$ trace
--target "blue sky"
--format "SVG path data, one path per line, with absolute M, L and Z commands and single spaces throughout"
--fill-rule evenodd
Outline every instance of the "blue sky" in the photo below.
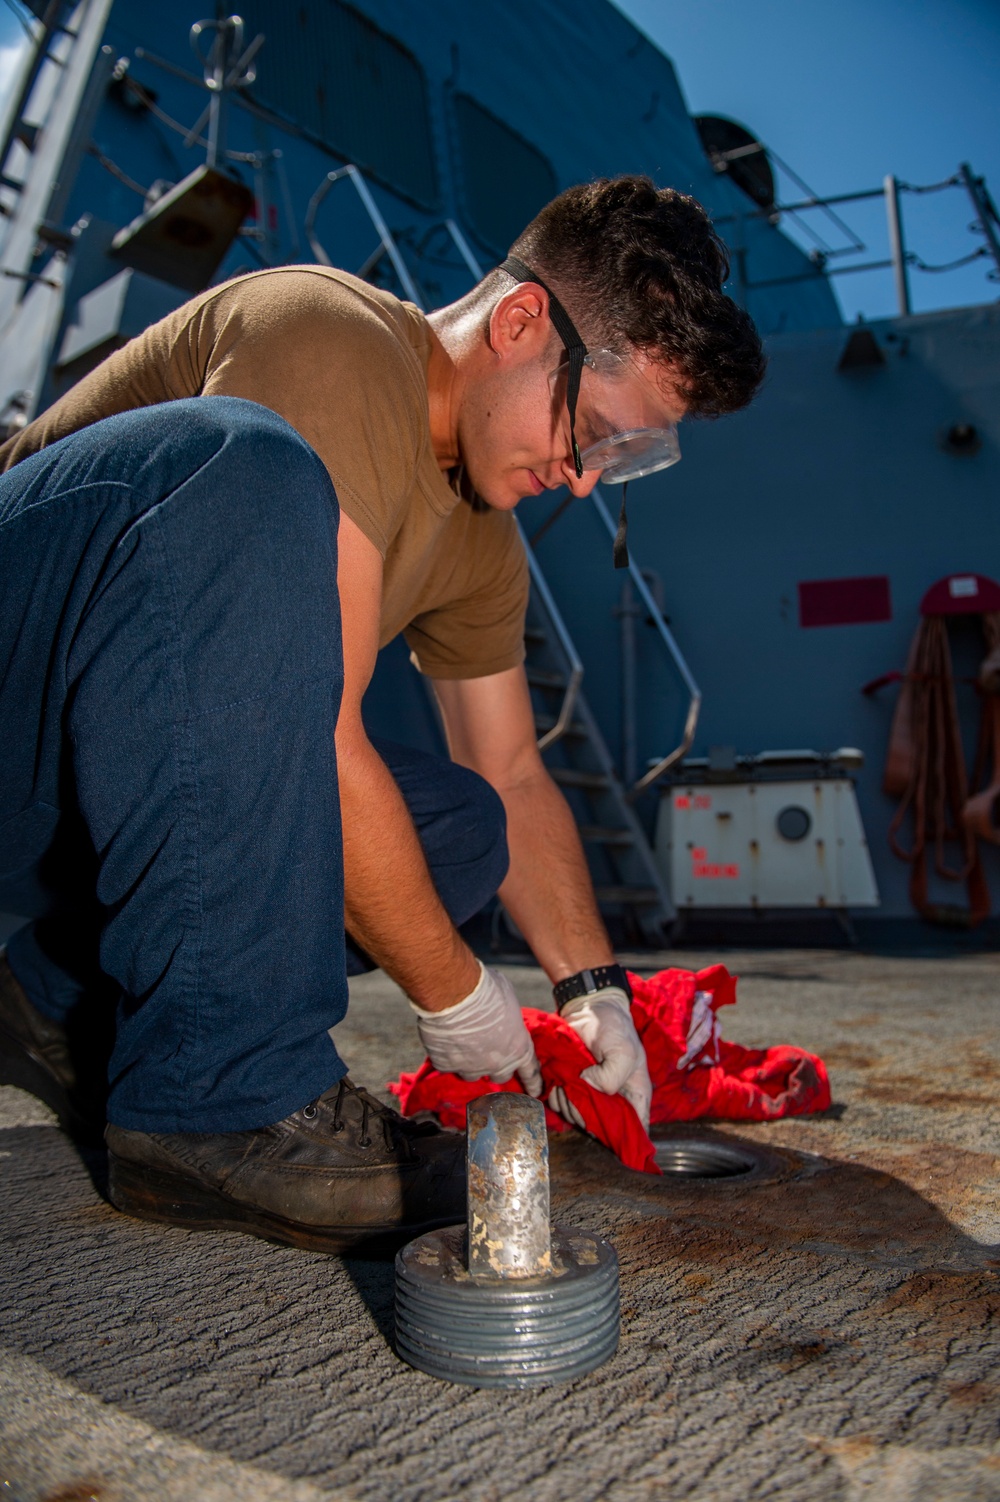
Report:
M 910 183 L 927 184 L 949 177 L 963 160 L 986 177 L 995 201 L 1000 201 L 1000 0 L 674 0 L 618 0 L 619 6 L 673 60 L 691 112 L 726 114 L 749 127 L 821 195 L 878 187 L 887 171 Z M 908 246 L 932 264 L 958 259 L 981 243 L 967 231 L 972 209 L 958 189 L 917 199 L 903 198 Z M 986 281 L 986 261 L 946 275 L 911 274 L 914 310 L 988 301 L 1000 297 L 1000 284 Z M 883 271 L 834 278 L 846 317 L 873 317 L 896 311 L 891 274 Z M 880 200 L 840 210 L 870 249 L 856 260 L 883 259 L 887 254 L 884 208 Z M 0 3 L 0 94 L 22 33 L 8 6 Z
M 1000 0 L 716 0 L 617 0 L 618 6 L 672 59 L 691 112 L 726 114 L 749 127 L 821 195 L 878 187 L 886 173 L 923 185 L 948 178 L 963 160 L 986 178 L 995 202 L 1000 203 Z M 966 230 L 972 216 L 968 198 L 955 189 L 919 199 L 903 198 L 904 227 L 909 247 L 933 264 L 962 257 L 982 242 Z M 1000 284 L 986 281 L 987 261 L 946 275 L 910 274 L 914 310 L 990 301 L 1000 297 Z M 834 278 L 846 317 L 875 316 L 896 311 L 891 273 L 883 271 Z M 839 210 L 870 248 L 855 260 L 882 259 L 888 254 L 883 204 L 877 200 Z

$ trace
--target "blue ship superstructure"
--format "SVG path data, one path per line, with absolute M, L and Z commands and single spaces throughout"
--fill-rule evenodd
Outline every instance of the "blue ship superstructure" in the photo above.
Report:
M 683 463 L 630 491 L 632 570 L 616 575 L 609 561 L 613 490 L 570 506 L 547 494 L 518 508 L 536 580 L 528 629 L 529 669 L 546 756 L 577 812 L 603 903 L 627 936 L 655 938 L 679 916 L 736 935 L 778 913 L 798 918 L 822 908 L 871 922 L 909 918 L 908 867 L 887 845 L 895 804 L 880 787 L 896 687 L 861 691 L 904 665 L 925 592 L 944 577 L 966 591 L 1000 575 L 1000 308 L 995 304 L 915 316 L 906 312 L 907 258 L 901 234 L 892 249 L 901 316 L 845 328 L 822 255 L 809 256 L 783 232 L 766 152 L 732 121 L 690 118 L 670 61 L 606 0 L 491 0 L 485 4 L 250 0 L 238 18 L 128 0 L 36 3 L 38 43 L 7 105 L 0 170 L 0 420 L 10 432 L 45 407 L 111 351 L 206 284 L 263 266 L 323 260 L 359 273 L 429 308 L 459 297 L 557 190 L 593 176 L 635 170 L 696 195 L 712 213 L 733 254 L 731 289 L 766 335 L 771 369 L 764 394 L 746 414 L 682 428 Z M 398 641 L 385 650 L 369 699 L 373 728 L 425 745 L 440 744 L 432 704 Z M 975 609 L 951 621 L 958 703 L 970 765 L 980 700 L 972 683 L 982 648 Z M 986 251 L 1000 262 L 995 213 L 984 186 L 967 168 L 958 185 L 972 200 Z M 1000 861 L 987 840 L 984 865 L 999 909 Z M 942 902 L 961 905 L 962 887 L 933 878 Z

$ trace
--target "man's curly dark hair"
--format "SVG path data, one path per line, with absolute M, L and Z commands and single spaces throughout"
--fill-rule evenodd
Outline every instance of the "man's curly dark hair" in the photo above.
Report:
M 680 385 L 692 416 L 716 416 L 742 409 L 754 398 L 767 367 L 759 336 L 750 316 L 721 290 L 730 271 L 729 254 L 704 208 L 692 197 L 669 188 L 658 188 L 647 176 L 625 175 L 571 187 L 549 202 L 510 247 L 559 296 L 589 344 L 619 349 L 626 343 L 670 364 L 680 373 Z

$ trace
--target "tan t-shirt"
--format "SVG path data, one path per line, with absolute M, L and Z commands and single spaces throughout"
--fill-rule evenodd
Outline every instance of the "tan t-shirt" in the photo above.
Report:
M 202 293 L 114 353 L 23 431 L 0 447 L 0 471 L 57 440 L 115 412 L 197 395 L 228 395 L 254 400 L 282 415 L 316 451 L 330 473 L 341 508 L 377 547 L 385 560 L 380 645 L 404 630 L 416 666 L 434 678 L 471 678 L 500 672 L 521 662 L 528 583 L 526 558 L 512 515 L 462 500 L 438 468 L 430 440 L 426 377 L 431 335 L 420 310 L 341 271 L 319 267 L 290 267 L 257 272 Z

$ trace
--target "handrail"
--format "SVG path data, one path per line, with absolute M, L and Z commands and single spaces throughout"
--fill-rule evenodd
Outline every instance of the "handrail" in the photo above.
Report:
M 351 181 L 380 239 L 380 248 L 388 255 L 408 300 L 423 308 L 423 300 L 388 227 L 376 204 L 360 170 L 352 163 L 328 173 L 312 196 L 305 215 L 304 228 L 311 248 L 319 264 L 329 266 L 334 264 L 314 232 L 315 220 L 320 205 L 334 184 L 345 178 Z
M 483 278 L 483 271 L 480 264 L 458 224 L 453 219 L 449 218 L 444 221 L 445 226 L 466 266 L 477 283 Z
M 631 559 L 627 566 L 631 581 L 647 610 L 690 696 L 683 737 L 679 744 L 650 768 L 628 791 L 628 797 L 634 799 L 660 776 L 684 756 L 692 745 L 700 713 L 702 694 L 638 566 Z M 600 493 L 599 487 L 595 487 L 590 498 L 598 515 L 613 540 L 617 534 L 617 527 Z
M 515 517 L 515 523 L 526 553 L 532 582 L 570 667 L 570 673 L 560 710 L 555 723 L 537 742 L 539 751 L 544 750 L 560 738 L 569 727 L 585 670 L 572 639 L 559 611 L 540 566 L 526 537 L 519 520 Z
M 972 202 L 980 231 L 986 240 L 989 251 L 996 263 L 997 271 L 989 275 L 995 280 L 1000 269 L 1000 238 L 995 227 L 1000 224 L 996 208 L 987 190 L 984 177 L 976 177 L 968 163 L 962 163 L 959 169 L 960 178 Z
M 809 252 L 811 270 L 757 281 L 742 280 L 744 290 L 758 290 L 852 273 L 893 268 L 900 317 L 911 312 L 907 274 L 909 266 L 926 273 L 948 272 L 980 258 L 992 259 L 996 267 L 986 273 L 989 280 L 1000 280 L 1000 220 L 983 177 L 975 174 L 968 163 L 964 163 L 949 177 L 938 182 L 921 185 L 901 181 L 889 173 L 880 188 L 825 196 L 814 194 L 772 151 L 768 153 L 809 197 L 786 204 L 778 201 L 758 209 L 714 216 L 715 227 L 759 219 L 774 221 L 782 212 L 792 216 L 814 241 L 816 248 Z M 971 227 L 984 237 L 986 243 L 967 255 L 936 266 L 903 246 L 901 194 L 923 195 L 953 188 L 963 188 L 970 198 L 977 219 Z M 862 253 L 867 247 L 839 215 L 834 214 L 830 206 L 882 197 L 886 206 L 890 258 L 832 267 L 832 258 Z M 836 249 L 830 246 L 798 216 L 816 208 L 830 217 L 851 243 Z M 717 154 L 716 158 L 722 165 L 740 155 L 767 149 L 759 141 L 733 152 Z

